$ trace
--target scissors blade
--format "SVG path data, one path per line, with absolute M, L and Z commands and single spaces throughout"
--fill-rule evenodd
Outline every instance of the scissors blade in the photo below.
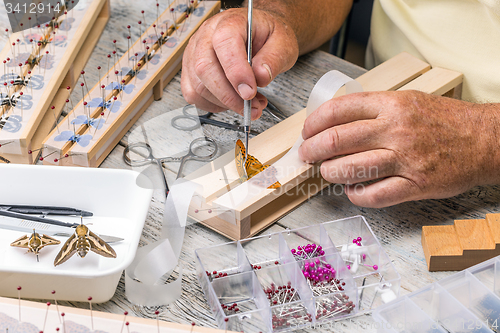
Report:
M 0 228 L 9 230 L 20 231 L 31 233 L 34 228 L 37 232 L 41 232 L 47 235 L 52 236 L 58 236 L 67 237 L 71 236 L 74 232 L 75 228 L 78 224 L 74 224 L 66 223 L 69 225 L 75 225 L 73 227 L 57 225 L 35 221 L 29 220 L 20 220 L 16 218 L 0 217 Z M 118 242 L 123 240 L 123 238 L 115 237 L 116 236 L 100 235 L 98 234 L 99 237 L 108 243 Z

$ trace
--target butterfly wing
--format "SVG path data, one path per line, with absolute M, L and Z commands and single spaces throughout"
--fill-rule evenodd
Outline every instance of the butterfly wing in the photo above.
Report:
M 65 262 L 74 255 L 77 251 L 77 245 L 78 237 L 74 234 L 73 233 L 68 239 L 62 247 L 60 251 L 54 260 L 54 266 L 57 266 Z
M 79 137 L 79 141 L 78 139 L 77 142 L 80 146 L 85 147 L 89 145 L 91 138 L 92 140 L 92 135 L 88 134 L 86 134 Z
M 59 135 L 54 138 L 55 141 L 68 141 L 73 135 L 74 134 L 73 131 L 64 131 L 59 134 Z
M 99 98 L 94 98 L 90 101 L 89 101 L 87 105 L 93 108 L 102 107 L 103 101 L 102 97 L 97 97 Z M 82 116 L 78 116 L 77 118 L 81 117 Z M 85 115 L 84 117 L 86 117 Z
M 247 159 L 243 166 L 244 156 L 246 151 L 244 146 L 241 140 L 238 140 L 236 144 L 235 153 L 235 159 L 237 168 L 241 181 L 244 181 L 253 177 L 264 170 L 270 166 L 268 165 L 263 165 L 258 159 L 251 155 L 247 155 Z M 275 168 L 272 167 L 270 177 L 273 177 L 269 180 L 265 180 L 265 184 L 272 182 L 272 185 L 267 188 L 277 188 L 281 186 L 276 177 L 277 172 Z
M 272 182 L 275 182 L 273 183 L 267 188 L 269 189 L 275 189 L 281 187 L 281 185 L 276 176 L 277 175 L 277 171 L 275 167 L 267 165 L 264 165 L 263 170 L 268 169 L 266 172 L 266 179 L 265 183 L 268 184 Z
M 77 117 L 71 121 L 71 124 L 78 124 L 76 125 L 84 124 L 87 120 L 87 116 L 83 115 L 81 115 Z
M 132 84 L 128 84 L 123 87 L 123 91 L 128 94 L 132 93 L 135 87 L 136 86 Z
M 246 172 L 248 176 L 249 179 L 253 177 L 259 173 L 263 170 L 263 166 L 261 162 L 253 156 L 251 155 L 247 155 L 247 159 L 245 165 Z
M 110 246 L 105 242 L 98 236 L 96 234 L 89 230 L 88 235 L 88 240 L 90 244 L 90 250 L 102 256 L 110 258 L 116 258 L 116 253 L 112 247 Z
M 244 157 L 246 151 L 244 146 L 241 140 L 237 140 L 235 148 L 235 160 L 236 166 L 241 183 L 247 180 L 247 176 L 245 168 Z
M 17 239 L 9 245 L 11 246 L 25 248 L 29 248 L 29 236 L 27 235 L 25 235 Z

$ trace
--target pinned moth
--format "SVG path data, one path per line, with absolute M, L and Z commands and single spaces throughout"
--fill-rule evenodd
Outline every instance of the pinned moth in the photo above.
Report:
M 76 227 L 75 232 L 65 243 L 56 257 L 54 261 L 54 266 L 57 266 L 65 262 L 69 259 L 76 253 L 82 258 L 84 258 L 90 250 L 102 256 L 110 258 L 116 258 L 116 253 L 112 247 L 110 246 L 98 236 L 90 230 L 82 223 Z
M 25 235 L 19 238 L 10 244 L 11 246 L 24 248 L 28 248 L 28 253 L 32 253 L 36 254 L 38 262 L 38 255 L 40 250 L 44 247 L 50 245 L 56 245 L 60 244 L 60 241 L 44 234 L 41 235 L 35 232 L 35 229 L 33 229 L 33 233 L 30 235 Z

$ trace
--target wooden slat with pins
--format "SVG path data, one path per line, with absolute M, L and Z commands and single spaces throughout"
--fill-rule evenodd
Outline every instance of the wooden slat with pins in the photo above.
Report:
M 163 88 L 180 69 L 183 52 L 191 36 L 204 21 L 219 11 L 220 1 L 191 1 L 188 6 L 184 0 L 172 3 L 112 67 L 101 79 L 99 83 L 84 94 L 84 98 L 75 107 L 45 139 L 43 156 L 51 156 L 43 160 L 44 164 L 98 167 L 113 148 L 152 102 L 161 97 Z
M 13 163 L 32 163 L 37 161 L 37 157 L 41 152 L 40 148 L 43 140 L 54 127 L 64 108 L 78 77 L 73 74 L 83 69 L 109 18 L 109 0 L 94 0 L 84 2 L 56 19 L 57 23 L 52 22 L 43 27 L 30 29 L 11 35 L 7 44 L 0 54 L 0 59 L 5 60 L 0 81 L 3 86 L 2 95 L 15 98 L 16 105 L 2 106 L 3 124 L 0 128 L 0 155 L 6 160 Z M 21 45 L 13 46 L 12 41 Z M 17 84 L 23 81 L 27 83 Z
M 140 318 L 133 315 L 123 314 L 116 314 L 62 306 L 57 306 L 57 302 L 41 303 L 17 299 L 7 298 L 0 297 L 0 316 L 4 327 L 16 327 L 19 323 L 21 331 L 37 328 L 42 331 L 47 332 L 66 332 L 72 329 L 84 329 L 89 330 L 93 325 L 96 331 L 121 332 L 142 332 L 159 333 L 168 332 L 205 333 L 228 332 L 223 330 L 199 326 L 194 323 L 190 325 L 168 322 L 161 319 L 161 313 L 157 314 L 155 319 Z

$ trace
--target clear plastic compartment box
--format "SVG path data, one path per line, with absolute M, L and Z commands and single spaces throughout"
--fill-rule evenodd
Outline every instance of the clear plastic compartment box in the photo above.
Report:
M 488 333 L 500 331 L 500 257 L 499 256 L 448 277 L 378 308 L 373 313 L 374 320 L 378 323 L 378 332 L 463 332 Z
M 280 232 L 196 250 L 197 266 L 197 276 L 220 329 L 249 332 L 277 332 L 311 327 L 328 321 L 341 319 L 369 311 L 373 308 L 397 298 L 400 285 L 400 277 L 362 215 L 302 228 Z

